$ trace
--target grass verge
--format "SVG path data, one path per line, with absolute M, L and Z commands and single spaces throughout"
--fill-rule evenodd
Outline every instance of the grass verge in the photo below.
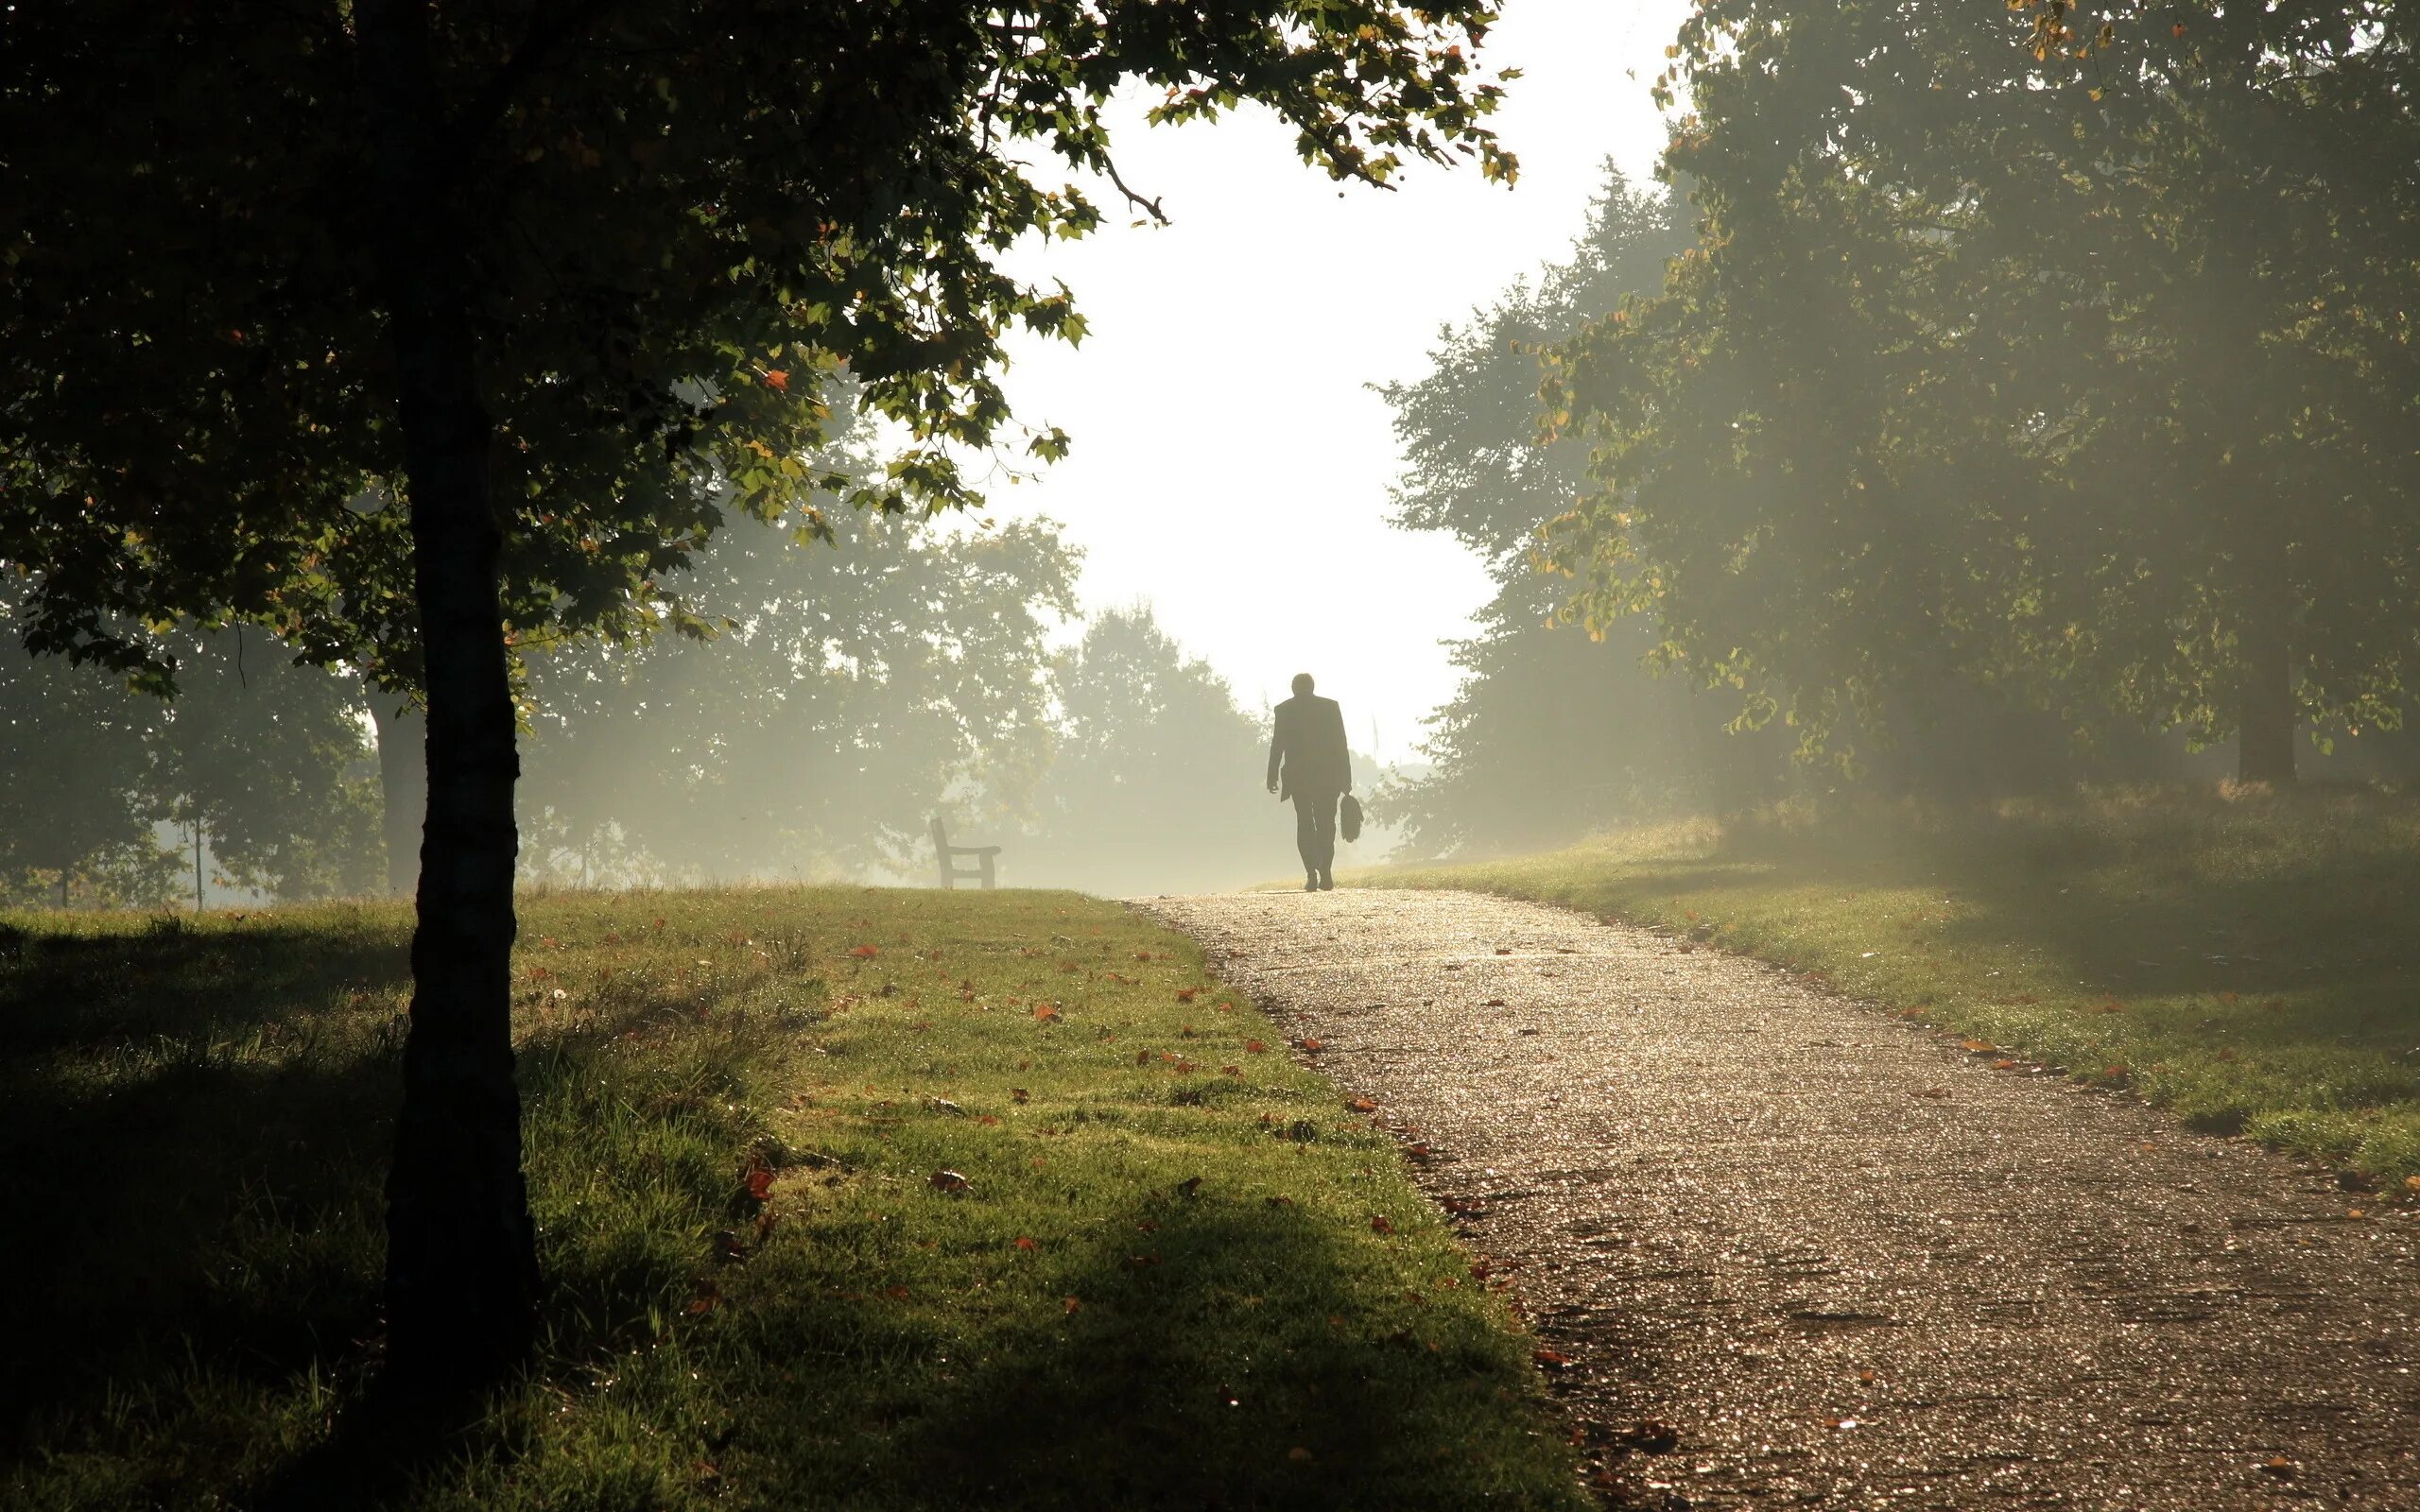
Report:
M 1775 811 L 1733 823 L 1690 820 L 1615 833 L 1554 854 L 1469 864 L 1388 868 L 1344 879 L 1361 885 L 1471 888 L 1562 903 L 1624 921 L 1656 925 L 1791 967 L 1818 983 L 1954 1031 L 2011 1072 L 2053 1066 L 2079 1079 L 2131 1088 L 2206 1131 L 2239 1132 L 2284 1150 L 2338 1162 L 2382 1186 L 2420 1194 L 2420 802 L 2368 791 L 2123 791 L 1948 811 L 1910 805 Z
M 1068 894 L 765 889 L 530 899 L 514 971 L 530 1175 L 549 1281 L 543 1357 L 477 1420 L 406 1451 L 358 1426 L 376 1354 L 379 1194 L 408 984 L 401 908 L 337 906 L 192 919 L 22 915 L 0 922 L 0 1502 L 24 1508 L 384 1505 L 417 1508 L 1582 1506 L 1574 1457 L 1554 1435 L 1525 1337 L 1407 1180 L 1389 1140 L 1288 1057 L 1258 1011 L 1219 988 L 1188 942 L 1115 906 Z

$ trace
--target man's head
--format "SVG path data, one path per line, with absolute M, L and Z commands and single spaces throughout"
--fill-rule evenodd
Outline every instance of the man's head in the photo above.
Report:
M 1315 684 L 1312 675 L 1306 672 L 1298 674 L 1291 680 L 1291 691 L 1298 696 L 1306 696 L 1312 694 Z

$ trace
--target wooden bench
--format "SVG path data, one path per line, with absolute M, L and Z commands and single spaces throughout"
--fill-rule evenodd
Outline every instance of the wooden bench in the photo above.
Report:
M 1003 848 L 996 846 L 977 847 L 957 846 L 950 844 L 942 819 L 937 816 L 931 819 L 930 832 L 937 851 L 940 885 L 944 889 L 954 889 L 956 880 L 979 878 L 981 887 L 988 890 L 995 887 L 994 859 Z M 977 858 L 977 869 L 961 871 L 953 863 L 953 857 L 971 856 Z

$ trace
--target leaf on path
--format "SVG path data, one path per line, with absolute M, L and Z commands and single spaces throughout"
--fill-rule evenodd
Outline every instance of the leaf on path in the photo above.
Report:
M 1940 1100 L 1947 1098 L 1950 1094 L 1950 1089 L 1945 1086 L 1911 1091 L 1911 1095 L 1921 1098 Z
M 1999 1047 L 1990 1041 L 1973 1039 L 1968 1039 L 1962 1041 L 1962 1048 L 1972 1054 L 1989 1054 L 1996 1053 Z
M 1497 955 L 1509 955 L 1512 954 L 1512 948 L 1508 947 L 1498 947 L 1495 949 L 1494 954 Z
M 1497 1007 L 1506 1005 L 1506 1000 L 1499 997 L 1486 1000 L 1482 1003 L 1482 1006 Z
M 1573 1357 L 1556 1349 L 1543 1347 L 1533 1351 L 1533 1360 L 1540 1367 L 1551 1370 L 1568 1369 L 1575 1362 Z
M 1378 1106 L 1374 1101 L 1364 1097 L 1357 1097 L 1348 1101 L 1345 1106 L 1352 1111 L 1358 1113 L 1375 1113 Z

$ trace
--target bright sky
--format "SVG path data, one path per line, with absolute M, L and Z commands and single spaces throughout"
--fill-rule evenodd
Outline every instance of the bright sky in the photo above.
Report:
M 1333 182 L 1298 163 L 1288 131 L 1263 113 L 1175 129 L 1130 126 L 1118 134 L 1119 172 L 1140 193 L 1160 198 L 1172 226 L 1132 231 L 1123 216 L 1090 240 L 1027 251 L 1014 270 L 1066 281 L 1091 323 L 1083 346 L 1026 342 L 1007 381 L 1020 418 L 1067 429 L 1075 449 L 1038 482 L 994 490 L 996 515 L 1049 515 L 1087 552 L 1081 590 L 1088 610 L 1149 599 L 1166 628 L 1227 678 L 1247 708 L 1284 697 L 1292 673 L 1308 669 L 1343 704 L 1355 746 L 1394 760 L 1412 756 L 1423 717 L 1451 695 L 1456 677 L 1440 642 L 1463 635 L 1491 589 L 1478 564 L 1452 541 L 1390 527 L 1388 490 L 1398 463 L 1386 404 L 1365 385 L 1419 376 L 1441 322 L 1457 321 L 1515 278 L 1567 252 L 1607 158 L 1644 180 L 1667 133 L 1646 93 L 1688 0 L 1509 0 L 1481 61 L 1522 70 L 1495 121 L 1522 171 L 1509 192 L 1470 171 L 1413 171 L 1394 194 Z

